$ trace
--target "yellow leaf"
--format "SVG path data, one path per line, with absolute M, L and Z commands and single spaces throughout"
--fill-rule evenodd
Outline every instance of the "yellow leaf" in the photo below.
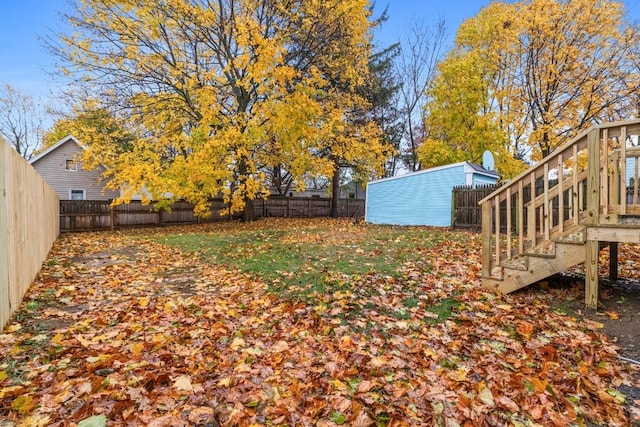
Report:
M 6 371 L 2 370 L 4 371 L 0 371 L 0 382 L 6 380 L 4 379 L 8 378 L 8 376 L 6 372 Z
M 92 342 L 92 341 L 84 339 L 81 335 L 75 335 L 74 337 L 76 338 L 83 347 L 88 347 L 95 343 Z
M 231 379 L 230 377 L 226 377 L 221 379 L 220 379 L 217 384 L 218 387 L 230 387 Z
M 467 380 L 467 376 L 468 372 L 467 373 L 467 368 L 463 367 L 457 369 L 453 375 L 453 378 L 455 381 L 462 382 Z
M 238 337 L 234 339 L 230 346 L 230 348 L 236 351 L 240 348 L 246 346 L 245 340 L 241 338 Z
M 23 419 L 18 425 L 17 423 L 17 427 L 45 427 L 50 425 L 50 417 L 42 415 L 36 414 Z
M 51 339 L 51 343 L 56 345 L 60 345 L 62 344 L 61 342 L 64 336 L 62 333 L 58 333 Z
M 13 400 L 11 406 L 12 410 L 19 412 L 21 414 L 25 414 L 32 411 L 35 407 L 32 397 L 27 395 L 22 395 Z
M 145 308 L 148 306 L 149 302 L 149 298 L 145 297 L 139 297 L 138 299 L 138 303 L 140 307 Z
M 25 389 L 25 387 L 20 385 L 15 385 L 17 386 L 11 386 L 0 389 L 0 398 L 8 398 L 13 397 L 19 395 L 23 393 Z
M 348 385 L 341 381 L 337 379 L 336 379 L 331 382 L 333 386 L 335 389 L 343 391 L 348 389 L 349 388 Z
M 190 377 L 186 375 L 181 375 L 174 380 L 174 384 L 173 386 L 176 390 L 183 391 L 192 391 L 193 387 L 190 380 Z
M 17 331 L 21 329 L 21 325 L 17 323 L 16 323 L 7 327 L 5 330 L 7 333 L 11 333 Z
M 155 345 L 156 344 L 164 343 L 167 339 L 167 338 L 164 334 L 160 333 L 156 333 L 152 338 L 152 341 Z
M 134 343 L 129 346 L 130 351 L 131 351 L 134 356 L 138 356 L 143 352 L 144 348 L 144 344 L 140 342 L 136 343 Z

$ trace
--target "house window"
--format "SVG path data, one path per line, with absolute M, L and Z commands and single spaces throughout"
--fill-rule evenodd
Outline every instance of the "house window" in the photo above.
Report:
M 71 189 L 70 192 L 70 200 L 85 200 L 86 198 L 86 193 L 84 189 Z
M 68 171 L 77 171 L 77 163 L 75 160 L 71 159 L 66 159 L 65 168 Z

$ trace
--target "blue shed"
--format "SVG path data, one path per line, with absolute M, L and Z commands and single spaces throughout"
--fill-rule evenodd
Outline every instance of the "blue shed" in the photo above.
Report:
M 452 191 L 454 186 L 470 185 L 475 186 L 480 185 L 495 184 L 500 178 L 496 172 L 470 162 L 462 162 L 433 168 L 405 175 L 372 181 L 367 184 L 365 208 L 365 221 L 376 224 L 412 225 L 451 226 L 451 207 Z

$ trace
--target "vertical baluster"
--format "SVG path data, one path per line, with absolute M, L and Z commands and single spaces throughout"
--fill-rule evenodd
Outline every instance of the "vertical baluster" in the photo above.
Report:
M 519 255 L 522 255 L 524 252 L 524 207 L 523 180 L 520 180 L 518 184 L 518 204 L 517 208 L 518 216 L 518 227 Z
M 544 205 L 543 209 L 544 229 L 544 239 L 549 241 L 550 237 L 550 233 L 551 215 L 550 209 L 549 188 L 549 167 L 548 162 L 544 164 L 544 175 L 543 179 L 544 187 Z
M 530 173 L 530 192 L 531 196 L 528 211 L 528 236 L 532 250 L 536 245 L 536 221 L 535 214 L 536 216 L 535 200 L 536 196 L 535 181 L 535 172 Z
M 578 177 L 578 158 L 577 143 L 573 145 L 573 169 L 572 196 L 572 213 L 574 220 L 574 225 L 579 225 L 579 214 L 580 210 L 579 205 L 579 193 L 578 184 L 579 186 Z
M 626 177 L 626 126 L 622 126 L 620 130 L 621 152 L 620 177 L 615 184 L 619 186 L 620 189 L 621 215 L 626 215 L 627 206 L 626 185 L 627 184 Z
M 603 129 L 603 152 L 602 179 L 601 203 L 605 216 L 609 210 L 609 190 L 610 186 L 609 173 L 609 148 L 608 129 Z
M 557 167 L 558 173 L 558 209 L 558 221 L 559 233 L 563 235 L 564 229 L 564 197 L 563 174 L 563 157 L 562 153 L 558 155 L 558 163 Z
M 494 209 L 496 229 L 495 230 L 495 246 L 496 262 L 499 264 L 501 260 L 500 256 L 501 252 L 500 237 L 500 204 L 499 195 L 494 197 Z
M 512 224 L 511 211 L 511 187 L 508 187 L 506 191 L 506 202 L 505 200 L 506 208 L 506 223 L 507 245 L 507 259 L 511 259 L 512 247 L 512 233 L 511 228 Z
M 633 203 L 638 206 L 638 188 L 639 168 L 639 158 L 635 156 L 634 180 L 633 199 Z

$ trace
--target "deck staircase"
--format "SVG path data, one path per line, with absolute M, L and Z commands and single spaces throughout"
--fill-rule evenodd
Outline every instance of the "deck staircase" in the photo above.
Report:
M 498 189 L 480 202 L 482 209 L 482 285 L 508 293 L 529 285 L 580 263 L 586 263 L 586 283 L 585 302 L 588 307 L 597 307 L 598 275 L 598 252 L 605 246 L 611 246 L 610 274 L 615 277 L 617 273 L 617 245 L 621 242 L 640 242 L 639 164 L 640 152 L 640 119 L 595 126 L 585 131 L 525 172 Z

